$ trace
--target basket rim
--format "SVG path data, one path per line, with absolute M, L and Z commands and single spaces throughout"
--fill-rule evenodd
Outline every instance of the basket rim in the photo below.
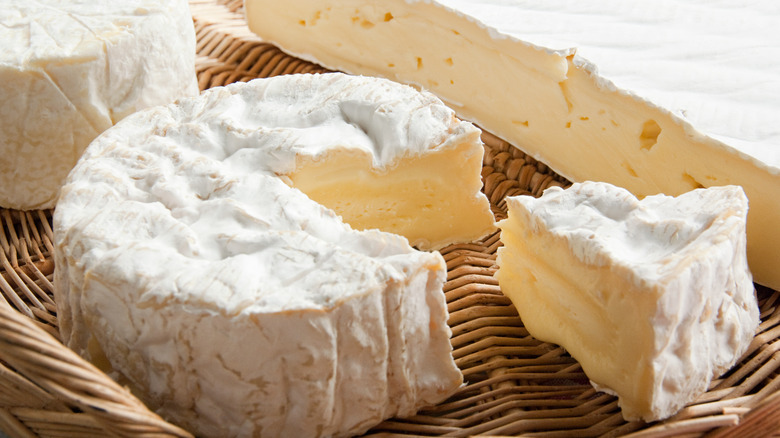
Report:
M 369 434 L 401 436 L 431 434 L 510 436 L 527 432 L 526 425 L 558 422 L 567 427 L 580 427 L 594 435 L 652 437 L 683 433 L 728 437 L 780 428 L 780 379 L 775 376 L 780 365 L 780 292 L 756 286 L 763 299 L 761 327 L 744 360 L 752 364 L 750 370 L 733 372 L 716 381 L 710 393 L 670 421 L 651 425 L 621 421 L 615 399 L 599 393 L 586 385 L 564 387 L 544 386 L 538 372 L 522 361 L 531 350 L 556 359 L 544 367 L 556 367 L 558 377 L 578 379 L 584 376 L 575 361 L 568 360 L 561 347 L 540 343 L 525 345 L 528 336 L 507 298 L 502 295 L 493 277 L 496 250 L 500 243 L 496 233 L 478 243 L 451 246 L 441 251 L 449 269 L 444 292 L 447 297 L 456 363 L 471 380 L 455 397 L 407 419 L 391 419 L 374 428 Z M 51 210 L 27 212 L 0 210 L 0 345 L 0 387 L 27 394 L 30 406 L 3 405 L 0 395 L 0 429 L 5 428 L 20 436 L 35 436 L 27 426 L 29 418 L 91 430 L 101 430 L 127 436 L 154 432 L 162 436 L 191 437 L 191 433 L 161 419 L 126 389 L 59 342 L 52 290 L 53 259 Z M 289 56 L 250 33 L 245 25 L 241 11 L 242 0 L 190 0 L 198 37 L 198 59 L 196 67 L 200 89 L 277 74 L 324 72 L 324 68 Z M 505 214 L 504 198 L 518 194 L 539 195 L 549 185 L 564 185 L 568 182 L 513 146 L 487 132 L 483 135 L 486 151 L 483 173 L 485 187 L 498 218 Z M 523 411 L 523 396 L 516 388 L 532 392 L 544 389 L 563 398 L 573 395 L 578 404 L 596 408 L 590 411 L 560 403 L 552 405 L 557 417 L 537 418 Z M 588 423 L 567 415 L 583 411 Z

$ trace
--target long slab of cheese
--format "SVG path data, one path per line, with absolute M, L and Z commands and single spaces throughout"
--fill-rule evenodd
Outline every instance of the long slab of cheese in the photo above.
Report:
M 596 180 L 620 185 L 640 197 L 659 193 L 677 195 L 699 187 L 740 184 L 749 197 L 748 238 L 749 262 L 756 282 L 780 289 L 780 201 L 780 104 L 780 33 L 775 30 L 780 10 L 773 1 L 755 1 L 749 9 L 735 0 L 715 3 L 670 1 L 581 3 L 573 0 L 503 2 L 498 0 L 386 1 L 380 4 L 364 0 L 325 1 L 295 0 L 282 3 L 265 0 L 246 0 L 246 13 L 251 30 L 290 53 L 350 73 L 381 76 L 416 85 L 434 92 L 463 116 L 515 145 L 573 181 Z

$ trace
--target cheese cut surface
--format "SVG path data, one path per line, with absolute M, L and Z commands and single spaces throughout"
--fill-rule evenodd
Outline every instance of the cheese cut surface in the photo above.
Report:
M 585 182 L 565 190 L 551 187 L 538 199 L 526 196 L 507 198 L 509 217 L 499 223 L 503 248 L 498 249 L 498 281 L 503 292 L 513 301 L 525 326 L 534 337 L 563 346 L 579 362 L 595 388 L 618 396 L 625 419 L 652 421 L 667 418 L 706 391 L 711 380 L 733 366 L 751 342 L 759 321 L 758 306 L 745 252 L 745 220 L 748 202 L 740 187 L 730 186 L 694 190 L 674 198 L 658 194 L 639 201 L 626 190 L 604 183 Z
M 317 202 L 332 209 L 355 229 L 381 229 L 407 237 L 411 244 L 421 249 L 440 249 L 456 240 L 462 242 L 473 241 L 496 229 L 484 196 L 480 191 L 482 184 L 480 174 L 484 149 L 479 140 L 479 132 L 475 130 L 453 147 L 418 157 L 403 157 L 389 169 L 379 171 L 371 169 L 370 154 L 363 152 L 344 152 L 331 154 L 323 160 L 302 159 L 291 177 L 292 184 Z
M 746 8 L 739 2 L 628 2 L 608 1 L 597 4 L 563 0 L 545 2 L 488 0 L 388 1 L 378 4 L 364 0 L 329 2 L 302 0 L 277 3 L 266 0 L 246 0 L 246 12 L 250 29 L 293 55 L 342 71 L 385 77 L 424 88 L 438 95 L 460 115 L 529 153 L 572 181 L 601 180 L 626 188 L 639 197 L 656 194 L 678 195 L 699 187 L 741 185 L 750 199 L 751 212 L 748 218 L 748 256 L 756 282 L 780 289 L 780 226 L 780 207 L 775 194 L 780 192 L 780 107 L 780 33 L 774 31 L 780 12 L 772 0 L 759 1 Z
M 406 213 L 421 203 L 409 193 L 415 183 L 457 187 L 446 194 L 463 198 L 448 205 L 471 205 L 474 228 L 431 239 L 456 241 L 496 229 L 487 201 L 470 175 L 440 173 L 449 166 L 438 161 L 460 158 L 478 178 L 481 158 L 478 129 L 458 119 L 436 97 L 390 81 L 335 74 L 289 75 L 207 90 L 201 96 L 133 114 L 97 138 L 70 175 L 54 214 L 58 318 L 65 343 L 128 383 L 150 407 L 201 436 L 342 436 L 360 433 L 392 415 L 409 416 L 423 406 L 442 401 L 463 383 L 453 359 L 443 287 L 447 268 L 440 253 L 415 251 L 404 237 L 377 230 L 355 231 L 330 209 L 319 204 L 289 184 L 333 190 L 359 204 L 376 195 L 384 209 L 392 207 Z M 386 223 L 371 216 L 393 216 L 396 212 L 366 207 L 367 223 Z M 413 178 L 400 167 L 424 165 L 431 169 Z M 316 164 L 333 162 L 336 175 L 326 175 Z M 426 217 L 439 211 L 418 212 L 427 227 Z M 347 172 L 365 172 L 364 177 L 348 177 Z M 403 175 L 397 191 L 392 176 Z M 431 205 L 446 206 L 434 198 Z
M 195 55 L 195 32 L 187 1 L 140 0 L 112 1 L 9 0 L 4 2 L 0 12 L 0 153 L 0 207 L 17 209 L 37 209 L 54 207 L 61 185 L 87 145 L 101 132 L 132 112 L 154 105 L 173 102 L 177 98 L 198 94 L 194 63 Z

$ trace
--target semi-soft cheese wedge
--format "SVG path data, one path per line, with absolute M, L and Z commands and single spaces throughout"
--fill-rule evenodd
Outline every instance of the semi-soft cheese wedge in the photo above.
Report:
M 639 197 L 656 194 L 678 195 L 698 187 L 742 185 L 752 205 L 748 219 L 748 257 L 756 281 L 780 290 L 780 201 L 780 104 L 780 32 L 775 31 L 780 14 L 774 0 L 753 1 L 748 7 L 736 0 L 714 3 L 667 0 L 632 2 L 613 0 L 594 3 L 571 0 L 530 1 L 472 0 L 292 1 L 246 0 L 248 25 L 255 33 L 292 54 L 337 70 L 385 77 L 433 91 L 462 116 L 510 142 L 574 181 L 606 181 L 626 188 Z
M 199 436 L 347 436 L 361 433 L 390 416 L 411 416 L 421 407 L 442 401 L 462 385 L 462 376 L 453 359 L 443 286 L 447 267 L 440 253 L 415 250 L 404 237 L 374 229 L 356 230 L 316 200 L 374 204 L 360 208 L 362 228 L 377 226 L 400 232 L 391 218 L 410 219 L 412 210 L 428 202 L 412 219 L 423 221 L 415 241 L 422 247 L 473 239 L 496 229 L 487 198 L 478 191 L 482 151 L 477 127 L 459 120 L 437 97 L 388 80 L 332 73 L 321 75 L 289 75 L 214 88 L 196 97 L 132 114 L 97 138 L 70 174 L 54 214 L 56 301 L 63 342 L 125 382 L 153 409 Z M 448 227 L 452 212 L 440 210 L 464 206 L 465 227 Z M 335 205 L 350 221 L 357 206 Z M 446 202 L 433 195 L 434 190 L 444 190 Z
M 499 223 L 503 248 L 498 249 L 498 281 L 503 292 L 512 300 L 529 332 L 536 338 L 564 346 L 579 363 L 596 388 L 618 396 L 624 418 L 651 421 L 667 418 L 705 391 L 711 380 L 733 366 L 752 340 L 760 316 L 745 253 L 745 219 L 748 203 L 741 188 L 732 186 L 698 189 L 674 198 L 662 195 L 651 196 L 639 201 L 627 191 L 605 183 L 585 182 L 564 190 L 556 187 L 546 190 L 541 198 L 523 196 L 507 198 L 508 218 Z
M 5 0 L 0 8 L 0 161 L 0 207 L 18 209 L 50 208 L 55 205 L 60 187 L 88 144 L 101 132 L 135 111 L 154 105 L 170 103 L 179 98 L 198 94 L 195 70 L 195 32 L 187 0 L 83 0 L 71 1 L 49 0 Z

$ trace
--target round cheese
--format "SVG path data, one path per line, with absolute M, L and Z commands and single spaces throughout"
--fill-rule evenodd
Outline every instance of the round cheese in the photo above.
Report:
M 478 128 L 454 118 L 453 112 L 433 96 L 386 80 L 334 74 L 290 75 L 214 88 L 197 97 L 133 114 L 95 139 L 69 177 L 55 213 L 55 278 L 60 329 L 65 343 L 129 385 L 151 408 L 202 436 L 338 436 L 360 433 L 388 417 L 410 415 L 423 406 L 442 401 L 461 385 L 462 377 L 453 360 L 443 287 L 446 265 L 439 253 L 414 250 L 402 236 L 376 230 L 355 231 L 337 215 L 290 185 L 300 162 L 321 162 L 333 158 L 370 156 L 365 170 L 392 175 L 393 169 L 466 145 L 481 147 Z M 455 183 L 462 175 L 420 175 L 421 186 L 438 179 Z M 466 196 L 489 204 L 483 194 Z
M 9 0 L 0 9 L 0 137 L 0 207 L 19 209 L 53 208 L 63 181 L 86 147 L 97 135 L 127 115 L 139 109 L 171 102 L 180 97 L 195 95 L 198 91 L 194 67 L 195 47 L 194 27 L 186 0 L 80 0 L 63 2 L 59 0 Z

